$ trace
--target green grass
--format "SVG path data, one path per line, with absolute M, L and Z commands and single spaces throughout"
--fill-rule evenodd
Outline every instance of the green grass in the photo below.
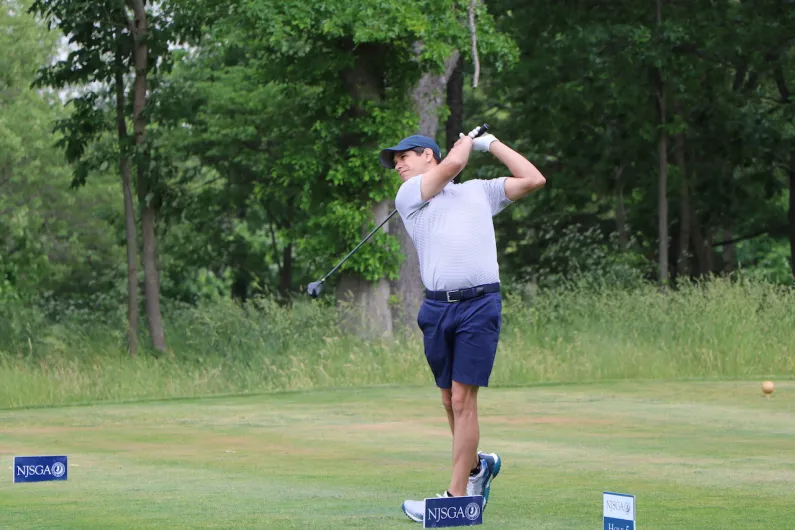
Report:
M 301 299 L 289 310 L 260 299 L 244 307 L 223 300 L 197 307 L 164 306 L 167 341 L 174 358 L 144 350 L 132 360 L 124 352 L 124 312 L 89 313 L 66 310 L 54 321 L 29 308 L 0 308 L 0 407 L 79 403 L 84 401 L 184 397 L 391 384 L 431 384 L 419 336 L 380 341 L 364 341 L 344 335 L 337 326 L 334 307 Z M 790 290 L 761 282 L 735 282 L 719 279 L 663 294 L 653 286 L 624 289 L 610 287 L 551 290 L 505 296 L 503 328 L 492 384 L 499 386 L 519 386 L 544 382 L 576 382 L 633 379 L 748 378 L 795 375 L 795 297 Z
M 317 529 L 354 528 L 419 528 L 399 511 L 402 500 L 441 493 L 449 481 L 450 436 L 435 388 L 421 386 L 269 393 L 264 395 L 0 410 L 0 461 L 10 468 L 12 454 L 66 454 L 71 458 L 68 482 L 12 485 L 10 473 L 0 483 L 0 529 L 230 528 Z M 486 527 L 504 529 L 589 529 L 601 527 L 601 492 L 615 491 L 636 494 L 638 528 L 790 528 L 793 519 L 792 486 L 795 480 L 795 381 L 779 381 L 772 399 L 762 397 L 759 380 L 686 382 L 623 382 L 486 389 L 481 396 L 481 449 L 499 452 L 505 461 L 483 519 Z

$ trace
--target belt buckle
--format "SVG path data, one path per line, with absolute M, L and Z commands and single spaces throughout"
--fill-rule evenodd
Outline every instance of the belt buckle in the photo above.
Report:
M 452 293 L 460 292 L 460 290 L 456 290 L 458 291 L 446 291 L 446 296 L 448 304 L 449 303 L 459 302 L 462 300 L 458 299 L 457 300 L 455 299 L 451 300 L 450 295 Z

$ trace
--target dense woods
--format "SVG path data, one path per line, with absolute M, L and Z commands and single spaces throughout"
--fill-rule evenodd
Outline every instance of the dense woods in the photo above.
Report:
M 135 354 L 141 336 L 157 351 L 169 348 L 163 301 L 194 303 L 220 297 L 244 302 L 264 296 L 289 305 L 391 212 L 399 178 L 378 165 L 377 150 L 415 132 L 431 135 L 449 149 L 458 134 L 486 121 L 496 136 L 530 158 L 548 178 L 545 189 L 495 218 L 505 289 L 528 284 L 544 289 L 568 282 L 655 283 L 673 289 L 697 279 L 721 274 L 792 285 L 795 267 L 795 3 L 786 0 L 561 2 L 518 0 L 396 2 L 392 0 L 339 1 L 259 0 L 253 2 L 108 0 L 5 0 L 0 15 L 0 302 L 6 312 L 21 304 L 45 308 L 55 319 L 65 305 L 100 312 L 126 306 L 128 350 Z M 349 321 L 350 329 L 372 335 L 412 324 L 422 291 L 412 245 L 395 217 L 330 280 L 329 298 L 367 308 L 368 322 Z M 460 179 L 498 177 L 502 169 L 493 158 L 474 156 Z

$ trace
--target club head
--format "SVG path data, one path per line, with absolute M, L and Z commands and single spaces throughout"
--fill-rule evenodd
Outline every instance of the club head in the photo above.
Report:
M 313 298 L 317 298 L 322 290 L 322 280 L 317 282 L 313 282 L 309 283 L 308 288 L 308 294 Z

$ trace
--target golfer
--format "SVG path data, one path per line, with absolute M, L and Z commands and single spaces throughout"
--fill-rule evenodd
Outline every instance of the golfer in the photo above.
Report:
M 484 509 L 490 492 L 491 481 L 499 474 L 501 462 L 498 454 L 478 452 L 479 430 L 477 403 L 478 389 L 488 385 L 495 357 L 501 325 L 501 299 L 495 235 L 492 217 L 517 200 L 542 187 L 546 179 L 527 159 L 489 134 L 474 138 L 474 131 L 468 136 L 462 135 L 443 161 L 436 141 L 428 137 L 416 135 L 405 138 L 395 146 L 382 150 L 379 159 L 384 167 L 397 170 L 402 182 L 396 197 L 396 208 L 418 252 L 422 282 L 426 290 L 426 297 L 419 311 L 417 322 L 423 333 L 426 359 L 439 388 L 453 438 L 453 456 L 452 475 L 448 488 L 440 496 L 484 495 Z M 472 149 L 490 153 L 503 163 L 512 176 L 486 180 L 478 179 L 456 184 L 451 181 L 466 167 Z M 424 522 L 424 500 L 406 500 L 401 508 L 412 521 Z

